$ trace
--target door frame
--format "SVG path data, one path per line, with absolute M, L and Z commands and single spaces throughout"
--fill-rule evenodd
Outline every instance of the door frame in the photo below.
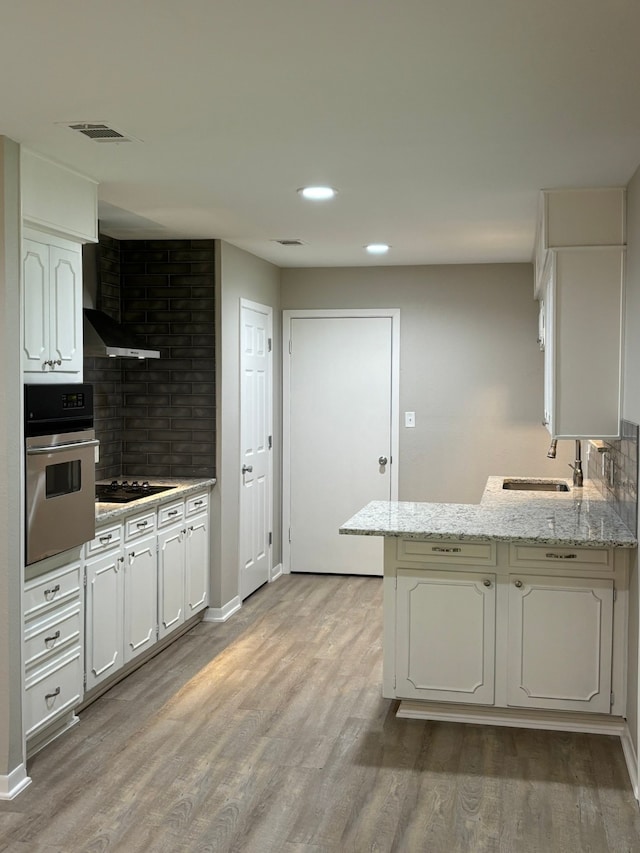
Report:
M 391 435 L 391 459 L 390 486 L 391 500 L 398 500 L 399 464 L 399 390 L 400 368 L 400 308 L 357 308 L 355 309 L 289 309 L 283 311 L 282 346 L 283 359 L 282 388 L 283 405 L 282 482 L 282 559 L 283 573 L 291 573 L 290 557 L 291 553 L 289 534 L 291 518 L 291 475 L 290 462 L 291 440 L 290 407 L 290 366 L 291 322 L 296 319 L 371 318 L 391 320 Z
M 242 426 L 243 380 L 242 361 L 243 357 L 242 340 L 243 309 L 249 309 L 266 315 L 267 321 L 267 336 L 271 343 L 269 351 L 267 386 L 267 417 L 272 443 L 268 457 L 268 469 L 269 487 L 267 492 L 269 501 L 268 514 L 268 522 L 269 530 L 273 532 L 274 500 L 273 457 L 273 429 L 274 425 L 273 410 L 273 307 L 241 297 L 239 308 L 239 358 L 238 365 L 239 373 L 238 396 L 238 441 L 240 454 L 238 460 L 238 473 L 243 465 L 242 454 Z M 243 527 L 242 520 L 242 486 L 240 482 L 238 500 L 238 585 L 239 595 L 242 601 L 242 567 L 241 563 L 243 551 L 242 544 Z M 268 582 L 274 581 L 273 570 L 273 544 L 268 544 L 267 549 Z

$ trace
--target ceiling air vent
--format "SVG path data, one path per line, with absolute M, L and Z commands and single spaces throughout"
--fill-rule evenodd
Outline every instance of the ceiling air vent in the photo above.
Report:
M 298 239 L 276 239 L 271 242 L 276 242 L 284 246 L 300 246 L 304 245 L 304 242 Z
M 141 141 L 130 136 L 103 122 L 74 122 L 72 123 L 64 123 L 64 126 L 83 135 L 89 139 L 96 142 L 103 143 L 139 142 Z

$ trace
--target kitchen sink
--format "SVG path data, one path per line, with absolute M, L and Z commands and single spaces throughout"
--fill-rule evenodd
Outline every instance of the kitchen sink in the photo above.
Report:
M 561 481 L 542 480 L 504 479 L 502 488 L 507 490 L 530 491 L 541 491 L 564 492 L 569 492 L 570 490 L 567 484 Z

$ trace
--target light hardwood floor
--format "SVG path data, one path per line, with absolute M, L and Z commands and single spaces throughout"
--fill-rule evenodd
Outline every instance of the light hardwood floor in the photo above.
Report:
M 16 801 L 0 803 L 0 850 L 15 853 L 63 853 L 115 851 L 126 853 L 309 853 L 405 851 L 409 853 L 586 853 L 640 851 L 640 816 L 630 786 L 619 742 L 615 738 L 395 719 L 396 703 L 381 698 L 381 579 L 371 578 L 289 575 L 258 591 L 225 625 L 201 624 L 86 709 L 79 725 L 34 757 L 29 766 L 32 784 Z

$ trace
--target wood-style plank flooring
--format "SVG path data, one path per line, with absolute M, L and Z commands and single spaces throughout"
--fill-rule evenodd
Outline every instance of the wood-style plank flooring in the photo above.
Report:
M 0 803 L 0 850 L 15 853 L 99 853 L 116 850 L 125 853 L 309 853 L 405 851 L 409 853 L 587 853 L 626 853 L 640 851 L 640 815 L 632 793 L 619 742 L 616 738 L 396 719 L 396 703 L 381 698 L 381 579 L 299 575 L 284 577 L 255 593 L 225 625 L 202 623 L 83 711 L 78 725 L 29 761 L 32 785 L 14 801 Z

